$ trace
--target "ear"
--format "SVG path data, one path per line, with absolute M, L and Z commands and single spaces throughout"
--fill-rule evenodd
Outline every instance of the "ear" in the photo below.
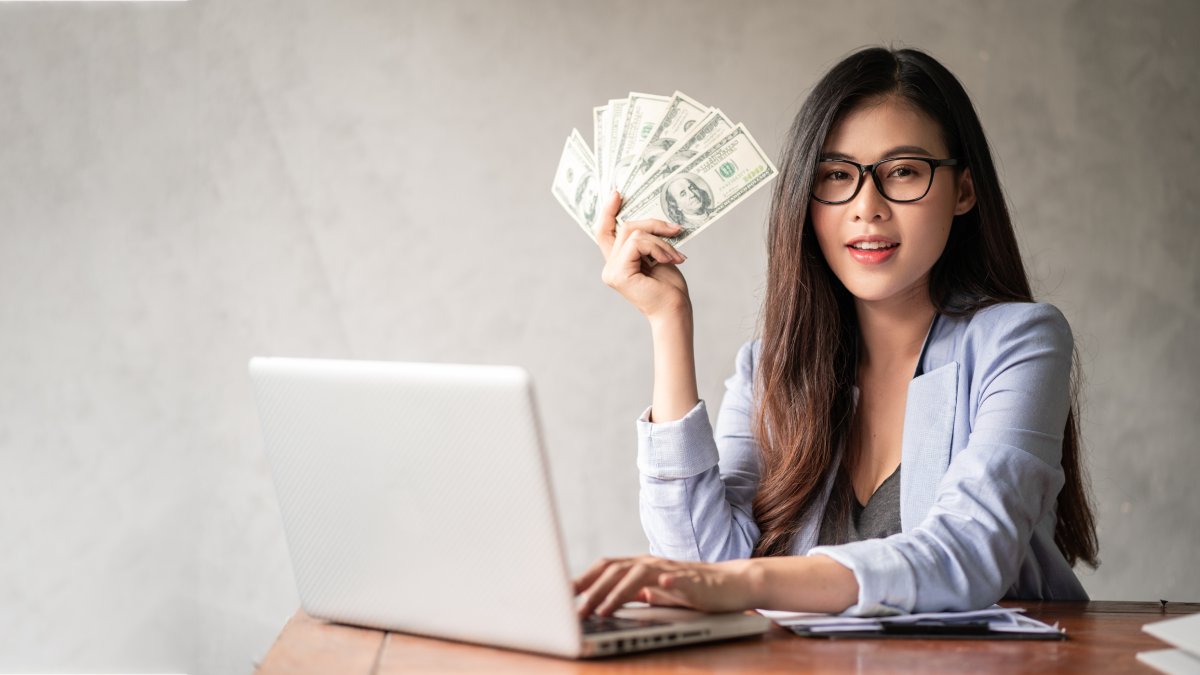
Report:
M 970 211 L 974 206 L 976 202 L 976 195 L 972 176 L 969 168 L 965 168 L 961 173 L 958 180 L 957 189 L 957 199 L 954 211 L 954 215 L 961 215 Z

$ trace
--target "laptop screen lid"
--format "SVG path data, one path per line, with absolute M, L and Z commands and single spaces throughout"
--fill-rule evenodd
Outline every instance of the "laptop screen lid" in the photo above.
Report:
M 249 365 L 302 608 L 311 615 L 333 621 L 570 656 L 580 653 L 581 638 L 537 421 L 531 379 L 522 368 L 506 367 L 255 357 Z

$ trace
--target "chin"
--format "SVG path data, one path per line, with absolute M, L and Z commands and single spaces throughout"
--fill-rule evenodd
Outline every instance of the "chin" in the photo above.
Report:
M 865 290 L 858 290 L 851 288 L 847 289 L 856 300 L 864 302 L 876 302 L 886 300 L 896 296 L 896 292 L 880 291 L 875 289 Z
M 847 290 L 856 300 L 864 302 L 875 302 L 908 298 L 923 292 L 922 288 L 917 288 L 918 284 L 909 283 L 905 284 L 896 283 L 892 280 L 878 280 L 884 283 L 873 283 L 863 280 L 857 280 L 857 283 L 843 284 Z

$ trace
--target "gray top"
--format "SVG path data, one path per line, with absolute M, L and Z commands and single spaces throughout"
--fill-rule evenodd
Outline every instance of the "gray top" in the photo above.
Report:
M 856 497 L 851 497 L 851 506 L 845 541 L 836 541 L 835 529 L 831 521 L 828 509 L 823 517 L 817 545 L 832 545 L 886 537 L 902 532 L 900 509 L 900 477 L 901 467 L 899 467 L 883 482 L 869 498 L 866 505 L 861 505 Z

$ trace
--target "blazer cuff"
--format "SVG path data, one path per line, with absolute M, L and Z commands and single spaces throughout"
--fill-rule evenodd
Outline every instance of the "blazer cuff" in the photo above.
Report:
M 882 539 L 874 539 L 833 546 L 819 546 L 809 550 L 808 555 L 825 555 L 850 569 L 854 574 L 859 586 L 858 602 L 842 613 L 847 616 L 883 616 L 910 613 L 915 605 L 915 578 L 909 562 L 894 546 L 889 545 Z
M 702 473 L 718 464 L 719 458 L 705 404 L 702 399 L 682 419 L 661 423 L 649 422 L 650 408 L 646 409 L 638 420 L 638 452 L 637 465 L 641 473 L 650 477 L 669 480 L 687 478 Z

